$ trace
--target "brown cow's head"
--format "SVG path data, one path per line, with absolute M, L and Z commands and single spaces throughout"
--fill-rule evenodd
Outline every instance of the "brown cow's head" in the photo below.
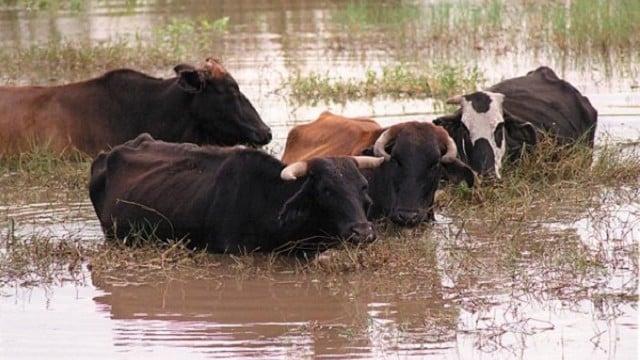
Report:
M 198 121 L 198 125 L 208 142 L 224 145 L 232 145 L 240 143 L 263 145 L 269 143 L 272 137 L 270 129 L 263 121 L 251 103 L 239 89 L 238 84 L 217 60 L 208 58 L 202 68 L 198 69 L 186 64 L 177 65 L 174 69 L 178 76 L 177 84 L 184 91 L 193 96 L 189 111 L 190 115 Z
M 377 210 L 388 215 L 393 222 L 405 226 L 412 226 L 426 220 L 434 220 L 433 209 L 434 199 L 440 180 L 444 178 L 456 181 L 465 180 L 469 186 L 473 186 L 475 176 L 472 170 L 456 158 L 457 154 L 456 145 L 443 129 L 430 123 L 408 122 L 395 125 L 389 128 L 382 133 L 374 145 L 373 150 L 374 155 L 383 157 L 387 160 L 372 178 L 371 185 L 375 203 L 390 207 Z M 378 202 L 377 197 L 382 197 Z

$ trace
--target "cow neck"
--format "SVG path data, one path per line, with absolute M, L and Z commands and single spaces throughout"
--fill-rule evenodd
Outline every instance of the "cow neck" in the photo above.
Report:
M 179 88 L 175 78 L 166 80 L 159 84 L 150 86 L 149 90 L 153 94 L 143 106 L 147 109 L 143 117 L 145 124 L 140 124 L 151 131 L 156 138 L 171 142 L 181 142 L 185 139 L 192 140 L 199 137 L 193 121 L 188 121 L 187 118 L 191 116 L 189 109 L 195 95 L 186 92 Z
M 194 133 L 192 122 L 180 121 L 183 117 L 188 116 L 188 107 L 194 96 L 180 89 L 177 84 L 177 78 L 160 79 L 133 72 L 108 77 L 112 96 L 116 98 L 121 110 L 121 117 L 126 120 L 128 124 L 134 124 L 137 132 L 148 132 L 156 139 L 173 142 L 178 142 L 186 138 L 185 135 Z

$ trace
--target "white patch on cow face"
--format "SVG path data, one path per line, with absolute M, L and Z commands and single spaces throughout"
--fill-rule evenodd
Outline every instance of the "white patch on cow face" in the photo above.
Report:
M 503 112 L 503 107 L 504 95 L 500 93 L 496 93 L 485 91 L 481 91 L 491 99 L 487 112 L 478 112 L 473 106 L 472 101 L 468 100 L 464 96 L 461 98 L 462 116 L 461 120 L 468 129 L 471 141 L 474 145 L 478 139 L 486 139 L 493 151 L 496 177 L 500 179 L 500 171 L 502 159 L 505 153 L 506 147 L 506 141 L 504 131 L 501 133 L 502 138 L 500 142 L 501 146 L 498 146 L 495 137 L 495 132 L 499 124 L 504 123 Z

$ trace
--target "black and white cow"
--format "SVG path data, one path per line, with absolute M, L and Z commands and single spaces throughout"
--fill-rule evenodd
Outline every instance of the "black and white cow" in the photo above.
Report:
M 518 159 L 526 145 L 535 145 L 545 136 L 552 136 L 558 146 L 572 145 L 579 142 L 593 146 L 597 120 L 597 112 L 586 97 L 569 83 L 561 79 L 549 68 L 543 66 L 522 76 L 503 81 L 484 90 L 451 98 L 446 102 L 460 105 L 460 109 L 453 114 L 434 119 L 434 123 L 445 127 L 456 143 L 460 157 L 482 176 L 501 178 L 501 165 L 504 157 L 510 160 Z

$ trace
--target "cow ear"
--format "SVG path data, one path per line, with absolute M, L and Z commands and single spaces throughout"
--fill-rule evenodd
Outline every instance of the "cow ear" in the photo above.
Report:
M 186 64 L 179 64 L 174 67 L 174 70 L 176 74 L 176 75 L 180 75 L 181 72 L 186 71 L 193 71 L 197 70 L 193 66 Z
M 311 180 L 308 176 L 307 178 L 296 193 L 287 200 L 278 213 L 278 219 L 282 227 L 285 227 L 294 224 L 304 218 L 308 217 L 309 213 L 311 196 L 310 195 Z
M 443 127 L 449 134 L 452 138 L 456 131 L 460 127 L 461 123 L 462 114 L 461 110 L 459 110 L 453 114 L 440 117 L 433 120 L 433 124 Z
M 525 121 L 518 117 L 505 110 L 504 113 L 504 122 L 508 137 L 520 143 L 525 143 L 533 145 L 538 142 L 537 133 L 535 127 L 529 122 Z
M 193 68 L 185 69 L 178 72 L 178 86 L 183 90 L 189 93 L 198 93 L 202 91 L 206 83 L 203 77 L 199 71 Z M 175 67 L 178 68 L 180 65 Z
M 465 181 L 468 187 L 473 187 L 476 182 L 476 176 L 473 170 L 468 166 L 458 159 L 454 159 L 453 161 L 449 161 L 441 163 L 445 171 L 445 176 L 448 181 L 455 184 Z

